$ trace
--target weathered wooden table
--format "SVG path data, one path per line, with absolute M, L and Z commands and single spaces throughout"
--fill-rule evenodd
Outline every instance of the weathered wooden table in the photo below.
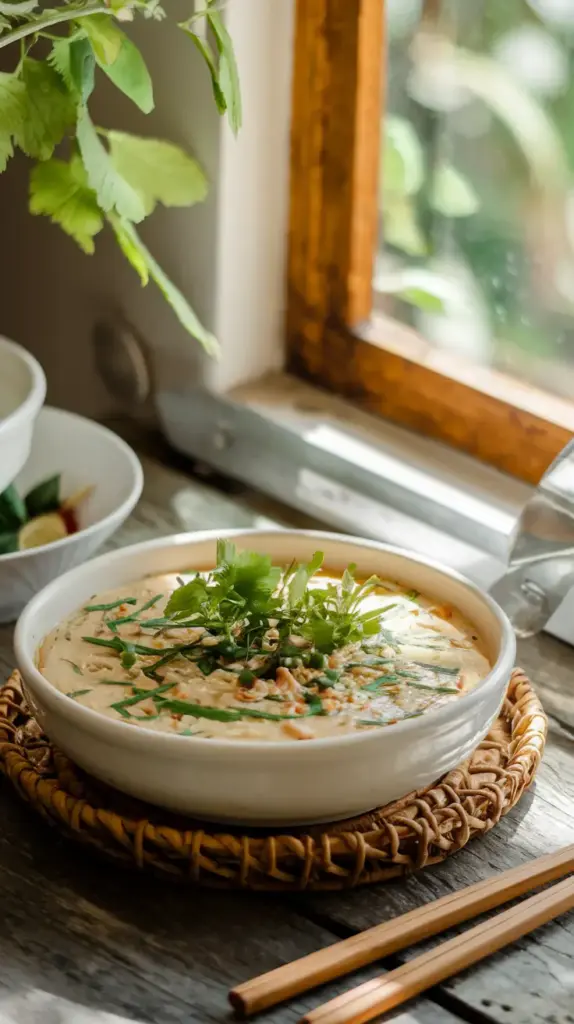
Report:
M 339 894 L 286 896 L 201 891 L 173 886 L 100 862 L 82 849 L 64 841 L 16 797 L 6 780 L 0 782 L 0 1024 L 85 1024 L 223 1022 L 231 1018 L 225 994 L 233 984 L 451 891 L 574 840 L 574 741 L 557 730 L 552 732 L 536 786 L 495 830 L 442 865 L 404 881 Z M 432 992 L 391 1017 L 399 1024 L 454 1024 L 459 1021 L 505 1024 L 566 1024 L 574 1021 L 574 915 L 569 915 Z M 302 523 L 301 517 L 273 507 L 254 495 L 213 480 L 208 484 L 180 469 L 166 468 L 166 459 L 145 458 L 146 486 L 139 508 L 114 542 L 121 545 L 183 529 Z M 542 696 L 561 679 L 565 685 L 574 668 L 574 651 L 547 637 L 520 644 L 520 662 L 538 685 Z M 294 1022 L 310 1007 L 350 985 L 348 979 L 262 1015 L 261 1021 Z M 0 628 L 0 666 L 5 676 L 12 670 L 11 628 Z M 382 969 L 378 966 L 360 975 L 360 981 Z

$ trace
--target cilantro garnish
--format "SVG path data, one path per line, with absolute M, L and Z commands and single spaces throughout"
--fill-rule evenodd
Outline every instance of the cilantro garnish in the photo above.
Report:
M 206 626 L 214 633 L 224 635 L 238 646 L 248 634 L 250 651 L 258 651 L 271 619 L 277 621 L 278 641 L 276 649 L 266 657 L 270 668 L 290 658 L 300 657 L 303 664 L 322 666 L 321 656 L 377 633 L 381 617 L 392 605 L 361 613 L 360 608 L 364 598 L 378 586 L 380 581 L 375 575 L 363 582 L 355 582 L 353 565 L 346 569 L 340 584 L 328 583 L 323 586 L 309 587 L 310 581 L 322 566 L 324 553 L 316 552 L 307 564 L 293 563 L 285 570 L 273 565 L 270 557 L 256 552 L 238 551 L 230 540 L 218 541 L 216 569 L 206 575 L 198 575 L 174 591 L 166 607 L 163 622 L 174 627 L 181 621 Z M 303 646 L 295 647 L 288 639 L 293 636 L 301 638 Z
M 436 694 L 457 694 L 452 682 L 460 669 L 405 660 L 400 654 L 400 638 L 384 625 L 386 613 L 396 607 L 397 601 L 364 611 L 364 599 L 382 586 L 377 576 L 357 582 L 353 564 L 346 569 L 340 582 L 316 580 L 323 563 L 323 554 L 317 551 L 307 563 L 292 562 L 286 569 L 273 565 L 270 556 L 257 552 L 239 551 L 230 540 L 218 541 L 215 569 L 182 579 L 157 619 L 141 617 L 160 600 L 157 595 L 118 619 L 105 619 L 108 627 L 137 622 L 141 629 L 197 629 L 194 639 L 167 647 L 153 647 L 127 640 L 112 631 L 111 637 L 83 637 L 87 642 L 116 651 L 123 668 L 136 669 L 159 684 L 154 690 L 134 689 L 132 695 L 110 705 L 124 717 L 135 717 L 130 709 L 151 696 L 158 714 L 186 715 L 230 722 L 248 718 L 278 721 L 328 714 L 322 699 L 326 690 L 345 691 L 350 687 L 346 674 L 356 667 L 368 670 L 376 677 L 362 682 L 360 691 L 371 698 L 384 693 L 387 687 L 410 686 Z M 297 678 L 300 698 L 273 692 L 259 699 L 292 704 L 294 699 L 303 702 L 289 714 L 274 713 L 251 706 L 212 707 L 168 695 L 175 683 L 166 681 L 160 670 L 177 658 L 190 659 L 205 676 L 221 670 L 237 674 L 237 686 L 252 690 L 259 678 L 281 683 L 278 671 L 304 670 Z M 367 656 L 330 668 L 329 656 L 350 644 L 360 646 Z M 357 722 L 362 725 L 385 725 L 397 720 L 386 715 L 368 715 Z M 389 646 L 397 653 L 387 656 Z

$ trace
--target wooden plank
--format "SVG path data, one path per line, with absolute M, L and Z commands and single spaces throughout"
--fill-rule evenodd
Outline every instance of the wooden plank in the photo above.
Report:
M 62 840 L 21 804 L 4 783 L 0 787 L 2 834 L 0 841 L 0 914 L 3 924 L 0 934 L 0 1022 L 13 1024 L 50 1019 L 77 1022 L 156 1021 L 160 1024 L 228 1020 L 227 991 L 235 983 L 334 940 L 332 934 L 291 911 L 284 899 L 211 891 L 188 890 L 145 877 L 136 871 L 107 866 Z M 261 1020 L 295 1021 L 309 1008 L 343 988 L 340 983 L 263 1016 Z M 399 1017 L 400 1024 L 438 1024 L 443 1018 L 433 1004 L 421 1002 L 416 1017 L 407 1012 Z
M 572 842 L 574 833 L 574 747 L 570 738 L 552 729 L 536 784 L 515 809 L 484 838 L 476 840 L 452 858 L 437 866 L 405 880 L 372 889 L 305 899 L 306 908 L 329 927 L 337 928 L 341 933 L 352 933 L 391 918 L 474 882 Z M 574 1021 L 574 1005 L 571 979 L 574 975 L 574 917 L 572 913 L 440 987 L 463 1006 L 484 1014 L 498 1024 L 569 1024 Z M 540 677 L 541 698 L 551 681 L 554 691 L 559 683 L 568 692 L 574 659 L 572 650 L 566 645 L 546 636 L 520 643 L 520 662 L 536 681 Z M 435 944 L 439 939 L 418 947 L 401 958 L 407 959 Z
M 61 839 L 18 801 L 6 784 L 0 785 L 0 919 L 0 964 L 0 1024 L 18 1024 L 55 1019 L 82 1024 L 116 1024 L 120 1021 L 226 1021 L 226 988 L 274 965 L 331 942 L 335 936 L 361 929 L 570 841 L 574 815 L 574 761 L 571 740 L 553 732 L 536 787 L 484 840 L 478 840 L 446 863 L 407 880 L 371 889 L 287 900 L 276 897 L 183 890 L 99 862 Z M 570 1023 L 574 961 L 574 922 L 572 915 L 443 987 L 440 998 L 485 1021 L 515 1024 Z M 249 525 L 261 515 L 249 498 L 232 498 L 209 486 L 148 460 L 143 502 L 114 541 L 118 545 L 178 530 L 216 525 Z M 541 685 L 543 699 L 547 688 L 569 690 L 573 650 L 546 636 L 520 644 L 520 662 Z M 394 1021 L 406 1024 L 454 1024 L 457 1018 L 429 1000 L 421 1000 Z M 303 1011 L 356 981 L 355 977 L 271 1013 L 263 1020 L 294 1021 Z M 0 627 L 0 667 L 8 673 L 13 667 L 10 627 Z M 285 511 L 270 507 L 268 521 L 274 523 Z

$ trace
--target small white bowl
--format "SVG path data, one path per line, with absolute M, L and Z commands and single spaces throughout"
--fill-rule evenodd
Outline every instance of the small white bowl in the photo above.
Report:
M 35 485 L 57 473 L 62 473 L 61 492 L 63 499 L 86 486 L 93 485 L 93 491 L 78 509 L 79 531 L 51 544 L 18 552 L 0 555 L 0 622 L 13 621 L 28 601 L 43 587 L 56 577 L 91 557 L 125 520 L 139 499 L 143 483 L 143 472 L 138 459 L 130 447 L 113 432 L 91 420 L 62 410 L 46 407 L 38 415 L 29 459 L 14 483 L 22 496 Z
M 156 804 L 212 820 L 250 824 L 283 825 L 339 819 L 364 812 L 426 786 L 465 759 L 485 735 L 500 709 L 514 663 L 516 642 L 509 621 L 492 599 L 459 575 L 436 564 L 375 542 L 311 531 L 230 531 L 186 534 L 144 543 L 106 554 L 66 575 L 32 599 L 18 622 L 15 637 L 16 658 L 35 714 L 55 744 L 86 770 L 111 785 Z M 492 671 L 473 691 L 436 710 L 385 729 L 295 743 L 193 738 L 158 732 L 112 720 L 68 698 L 48 682 L 36 667 L 36 653 L 46 634 L 94 594 L 132 582 L 146 575 L 200 568 L 214 563 L 216 536 L 233 536 L 240 547 L 269 553 L 276 563 L 287 565 L 294 558 L 307 561 L 318 548 L 325 553 L 325 565 L 334 570 L 355 561 L 359 576 L 379 573 L 456 606 L 478 628 L 492 661 Z
M 25 463 L 30 451 L 34 422 L 44 402 L 46 391 L 46 379 L 40 364 L 22 347 L 0 336 L 0 493 L 14 480 Z

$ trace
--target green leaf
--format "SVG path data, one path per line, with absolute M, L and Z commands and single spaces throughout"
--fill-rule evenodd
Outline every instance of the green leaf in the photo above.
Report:
M 95 63 L 93 51 L 89 41 L 85 35 L 71 40 L 64 38 L 54 42 L 48 60 L 51 65 L 58 73 L 70 91 L 76 92 L 82 103 L 86 103 L 94 89 Z
M 24 502 L 12 483 L 0 496 L 0 530 L 5 531 L 5 530 L 16 529 L 27 521 L 28 516 Z
M 153 85 L 148 69 L 139 50 L 128 38 L 124 36 L 118 55 L 113 63 L 107 64 L 96 57 L 100 67 L 115 85 L 139 107 L 146 114 L 151 112 L 154 108 Z
M 289 601 L 291 605 L 296 605 L 301 601 L 307 589 L 310 580 L 321 567 L 323 563 L 324 557 L 324 553 L 319 551 L 314 553 L 311 561 L 307 564 L 298 566 L 294 575 L 289 585 Z
M 379 275 L 375 281 L 375 287 L 378 292 L 394 295 L 428 312 L 435 313 L 443 313 L 448 306 L 456 302 L 458 294 L 458 287 L 456 282 L 427 267 L 405 267 L 395 272 L 385 275 Z
M 480 207 L 480 200 L 474 188 L 466 178 L 450 164 L 445 163 L 437 168 L 433 182 L 430 200 L 433 209 L 444 216 L 454 218 L 468 217 L 476 213 Z
M 417 307 L 424 311 L 432 313 L 443 313 L 445 308 L 442 299 L 435 295 L 429 292 L 419 288 L 407 288 L 397 293 L 397 297 L 408 303 Z
M 13 74 L 0 72 L 0 131 L 14 133 L 20 126 L 24 116 L 26 89 L 24 83 Z
M 13 148 L 12 137 L 20 128 L 24 120 L 26 92 L 24 84 L 15 75 L 0 72 L 0 172 L 4 171 L 9 158 L 13 155 Z
M 0 533 L 0 555 L 11 553 L 15 552 L 19 550 L 18 539 L 18 531 L 4 531 Z
M 237 553 L 236 545 L 231 541 L 225 538 L 218 538 L 216 546 L 216 564 L 218 567 L 225 563 L 231 564 L 235 561 Z
M 13 154 L 13 147 L 10 135 L 4 134 L 0 134 L 0 174 L 5 170 L 8 160 Z
M 218 83 L 225 100 L 230 126 L 236 135 L 242 123 L 242 104 L 238 70 L 232 40 L 219 11 L 209 10 L 206 16 L 215 38 L 219 56 Z
M 115 233 L 123 252 L 138 271 L 144 266 L 151 277 L 159 288 L 183 327 L 202 344 L 207 353 L 213 356 L 218 355 L 219 347 L 215 337 L 203 327 L 184 296 L 169 279 L 142 242 L 132 224 L 113 214 L 109 214 L 108 219 Z
M 78 23 L 87 35 L 99 64 L 112 65 L 118 57 L 125 37 L 113 17 L 103 14 L 95 14 L 81 19 Z
M 75 83 L 72 77 L 70 62 L 70 55 L 71 41 L 64 37 L 53 42 L 52 49 L 47 57 L 48 62 L 58 73 L 67 87 L 72 91 L 75 87 Z
M 172 594 L 166 606 L 165 611 L 166 618 L 180 615 L 191 616 L 199 612 L 207 597 L 207 585 L 205 579 L 201 577 L 197 577 L 188 583 L 177 588 Z
M 139 243 L 139 236 L 135 241 L 130 234 L 124 228 L 124 222 L 112 214 L 108 216 L 108 220 L 115 234 L 117 243 L 126 258 L 139 275 L 142 286 L 146 286 L 149 282 L 149 269 L 145 256 L 142 252 L 142 248 Z
M 87 37 L 82 37 L 73 40 L 70 46 L 70 67 L 71 77 L 83 105 L 87 102 L 93 91 L 95 82 L 95 61 L 93 51 Z
M 336 627 L 334 622 L 325 620 L 321 618 L 310 618 L 304 625 L 302 629 L 302 635 L 311 640 L 317 649 L 326 653 L 331 653 L 336 646 L 335 637 L 335 631 Z
M 32 170 L 30 178 L 30 197 L 29 206 L 31 214 L 45 214 L 75 240 L 86 253 L 90 254 L 94 252 L 93 238 L 103 227 L 103 216 L 94 193 L 88 186 L 85 170 L 79 157 L 76 156 L 68 163 L 55 159 L 39 164 Z
M 187 23 L 182 23 L 178 25 L 192 40 L 194 44 L 202 56 L 209 70 L 212 82 L 212 89 L 217 108 L 220 114 L 224 114 L 227 109 L 227 104 L 225 96 L 219 83 L 217 66 L 214 53 L 208 41 L 202 38 L 189 28 Z
M 242 551 L 237 553 L 231 566 L 232 572 L 228 579 L 232 586 L 234 593 L 240 596 L 249 605 L 258 607 L 259 599 L 263 598 L 265 606 L 279 583 L 281 572 L 280 568 L 272 566 L 271 557 L 257 552 Z
M 25 503 L 29 518 L 50 512 L 58 510 L 60 506 L 60 487 L 61 475 L 57 474 L 39 483 L 26 496 Z
M 388 115 L 385 122 L 383 158 L 381 162 L 381 194 L 388 198 L 389 193 L 400 196 L 413 196 L 420 190 L 425 176 L 425 166 L 423 150 L 414 128 L 406 119 Z
M 100 207 L 107 212 L 115 211 L 126 221 L 140 222 L 145 216 L 145 205 L 141 196 L 116 170 L 109 155 L 98 136 L 86 108 L 82 107 L 79 112 L 77 126 L 77 138 L 89 185 L 96 193 Z
M 112 162 L 116 170 L 143 198 L 147 214 L 151 213 L 157 201 L 167 206 L 189 206 L 204 199 L 207 193 L 207 180 L 197 161 L 174 144 L 160 140 L 143 138 L 112 130 L 108 135 Z
M 3 0 L 0 0 L 0 13 L 10 16 L 19 16 L 31 13 L 38 5 L 37 0 L 19 0 L 19 2 L 10 3 Z
M 386 244 L 391 245 L 410 255 L 417 256 L 426 255 L 428 250 L 426 241 L 417 221 L 413 205 L 408 198 L 400 199 L 396 198 L 391 202 L 387 202 L 383 208 L 384 224 L 384 236 Z
M 305 702 L 308 706 L 310 714 L 319 715 L 323 715 L 323 703 L 321 697 L 316 693 L 307 692 L 305 695 Z
M 43 160 L 50 158 L 56 145 L 61 141 L 67 130 L 73 126 L 75 115 L 75 105 L 73 97 L 65 85 L 57 71 L 46 62 L 25 58 L 23 62 L 21 74 L 25 91 L 23 119 L 14 133 L 16 143 L 28 156 Z

